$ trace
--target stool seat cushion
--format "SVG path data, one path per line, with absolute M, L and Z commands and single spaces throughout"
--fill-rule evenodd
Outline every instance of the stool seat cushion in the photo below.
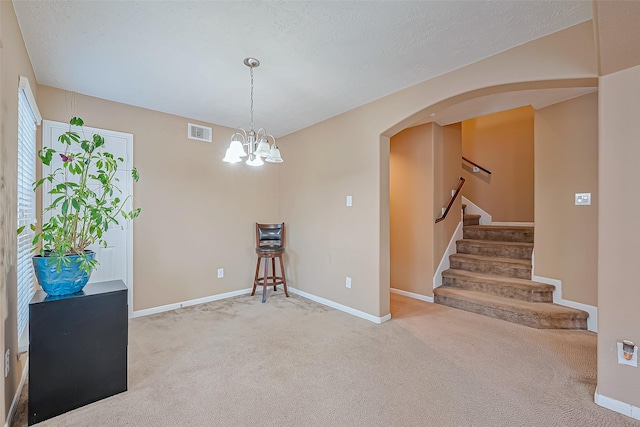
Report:
M 274 224 L 268 224 L 256 223 L 256 245 L 255 249 L 257 256 L 257 264 L 251 296 L 255 294 L 257 286 L 262 286 L 263 290 L 262 295 L 262 303 L 265 303 L 267 294 L 267 286 L 273 286 L 274 293 L 277 289 L 277 285 L 282 285 L 284 290 L 285 296 L 289 297 L 287 286 L 283 257 L 285 250 L 284 242 L 285 240 L 285 232 L 284 223 Z M 279 264 L 280 275 L 276 275 L 276 257 Z M 261 264 L 264 264 L 264 272 L 260 278 L 260 270 Z M 271 275 L 269 275 L 269 266 L 271 266 Z
M 284 247 L 282 246 L 261 246 L 256 248 L 256 252 L 258 253 L 263 252 L 267 253 L 280 252 L 284 251 Z

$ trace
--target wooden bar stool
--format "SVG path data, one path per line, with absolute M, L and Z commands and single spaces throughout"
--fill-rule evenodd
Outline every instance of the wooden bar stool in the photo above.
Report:
M 273 286 L 275 292 L 277 284 L 282 284 L 286 297 L 289 297 L 288 293 L 283 260 L 282 256 L 284 253 L 284 223 L 276 224 L 264 224 L 256 223 L 256 253 L 258 257 L 253 285 L 252 296 L 254 295 L 257 287 L 261 285 L 263 288 L 262 303 L 266 302 L 267 286 Z M 260 264 L 264 258 L 264 272 L 262 277 L 259 277 Z M 276 276 L 276 258 L 279 258 L 280 276 Z M 271 264 L 271 276 L 269 276 L 269 264 Z

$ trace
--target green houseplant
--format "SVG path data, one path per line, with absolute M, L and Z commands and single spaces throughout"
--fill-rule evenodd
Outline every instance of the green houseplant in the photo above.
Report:
M 42 226 L 39 233 L 34 223 L 29 226 L 36 233 L 32 243 L 38 254 L 33 257 L 34 267 L 39 284 L 49 295 L 62 295 L 78 292 L 87 282 L 92 271 L 98 264 L 94 253 L 86 248 L 95 243 L 107 246 L 104 236 L 109 227 L 117 226 L 120 220 L 132 220 L 140 214 L 141 208 L 125 209 L 128 200 L 120 198 L 122 193 L 116 173 L 124 160 L 106 151 L 104 137 L 95 133 L 89 138 L 85 138 L 82 118 L 72 117 L 68 131 L 59 136 L 60 149 L 45 147 L 38 152 L 38 158 L 49 167 L 56 155 L 62 160 L 62 165 L 34 183 L 34 192 L 48 181 L 48 192 L 51 196 L 51 203 L 43 208 L 43 214 L 50 213 L 50 217 Z M 139 175 L 136 169 L 132 167 L 131 174 L 134 181 L 138 181 Z M 22 226 L 17 233 L 24 231 Z

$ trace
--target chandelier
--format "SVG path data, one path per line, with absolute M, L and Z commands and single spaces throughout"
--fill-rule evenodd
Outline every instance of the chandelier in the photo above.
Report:
M 246 164 L 252 166 L 260 166 L 264 165 L 263 158 L 268 162 L 275 163 L 279 163 L 283 162 L 280 152 L 272 135 L 266 133 L 265 129 L 261 128 L 256 132 L 254 129 L 254 101 L 253 97 L 254 85 L 253 69 L 259 66 L 260 62 L 254 58 L 244 58 L 244 64 L 250 68 L 251 86 L 250 106 L 251 118 L 250 130 L 247 131 L 242 128 L 237 128 L 231 138 L 230 144 L 223 161 L 230 163 L 236 163 L 242 161 L 242 157 L 248 157 Z M 269 138 L 272 140 L 272 144 L 269 143 Z

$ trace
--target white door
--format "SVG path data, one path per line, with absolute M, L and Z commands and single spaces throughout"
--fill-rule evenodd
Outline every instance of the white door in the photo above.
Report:
M 105 248 L 96 244 L 92 245 L 87 248 L 94 251 L 99 264 L 92 274 L 89 283 L 121 279 L 128 288 L 129 302 L 129 314 L 133 309 L 133 241 L 132 222 L 119 218 L 120 226 L 111 226 L 104 236 L 109 245 Z M 132 182 L 131 174 L 132 162 L 133 135 L 131 134 L 93 128 L 84 126 L 84 137 L 77 128 L 72 129 L 78 131 L 83 139 L 91 139 L 92 134 L 99 134 L 104 137 L 105 143 L 103 148 L 117 157 L 122 157 L 125 161 L 120 167 L 116 176 L 120 179 L 117 185 L 123 192 L 118 197 L 123 200 L 128 199 L 125 210 L 131 210 L 131 206 Z M 69 124 L 43 120 L 43 147 L 52 147 L 60 153 L 65 148 L 58 141 L 58 137 L 65 132 L 69 131 Z M 49 166 L 43 165 L 43 177 L 62 166 L 62 160 L 60 156 L 56 155 Z M 48 206 L 52 200 L 49 194 L 50 184 L 46 182 L 43 186 L 43 206 Z M 50 217 L 50 213 L 45 213 L 44 219 L 45 221 Z

